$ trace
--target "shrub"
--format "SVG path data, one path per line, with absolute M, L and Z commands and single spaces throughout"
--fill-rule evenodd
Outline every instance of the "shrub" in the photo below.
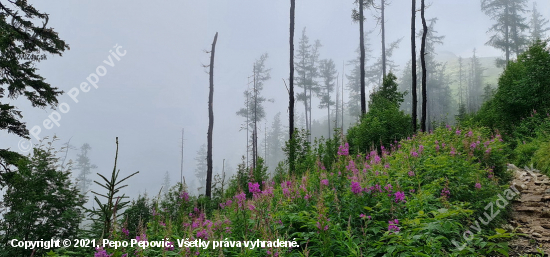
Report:
M 348 130 L 347 139 L 353 154 L 364 153 L 374 148 L 379 148 L 382 146 L 388 147 L 401 139 L 409 136 L 413 133 L 410 115 L 406 115 L 403 111 L 399 110 L 400 103 L 403 102 L 403 95 L 397 91 L 396 77 L 390 73 L 385 77 L 382 88 L 379 91 L 372 94 L 369 103 L 369 110 L 362 118 L 360 123 Z
M 550 176 L 550 142 L 546 140 L 546 142 L 541 143 L 539 148 L 534 154 L 532 160 L 536 168 L 540 170 L 547 175 Z
M 550 52 L 547 47 L 547 43 L 539 40 L 533 43 L 527 51 L 518 56 L 518 59 L 509 63 L 499 79 L 497 91 L 493 98 L 489 101 L 485 102 L 477 115 L 476 119 L 489 127 L 511 132 L 513 126 L 519 123 L 521 118 L 526 116 L 533 110 L 540 110 L 550 108 L 550 76 Z
M 84 207 L 85 199 L 71 179 L 70 165 L 66 168 L 62 166 L 58 152 L 52 147 L 52 141 L 45 145 L 41 144 L 34 149 L 33 156 L 21 157 L 16 164 L 17 170 L 2 174 L 6 186 L 2 202 L 3 211 L 0 221 L 0 243 L 1 247 L 0 256 L 29 256 L 33 254 L 39 256 L 47 252 L 42 246 L 35 250 L 18 247 L 13 247 L 9 244 L 10 240 L 15 239 L 22 241 L 36 241 L 60 238 L 70 240 L 78 239 L 82 236 L 79 226 L 84 217 Z

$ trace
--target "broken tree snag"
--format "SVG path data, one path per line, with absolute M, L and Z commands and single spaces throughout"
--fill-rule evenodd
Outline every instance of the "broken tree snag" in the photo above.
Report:
M 211 198 L 212 174 L 213 165 L 212 162 L 212 136 L 214 121 L 213 108 L 213 104 L 214 82 L 213 83 L 214 72 L 215 48 L 217 43 L 218 33 L 216 32 L 212 45 L 211 55 L 210 62 L 210 71 L 209 73 L 210 77 L 209 106 L 209 124 L 207 136 L 207 166 L 206 197 Z

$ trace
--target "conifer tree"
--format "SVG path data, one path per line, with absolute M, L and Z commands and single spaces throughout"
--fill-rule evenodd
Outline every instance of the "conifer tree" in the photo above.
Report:
M 48 54 L 61 56 L 64 51 L 69 49 L 69 45 L 59 38 L 58 33 L 48 26 L 49 17 L 47 13 L 41 12 L 25 1 L 10 1 L 10 5 L 0 2 L 0 100 L 7 96 L 12 99 L 23 96 L 35 107 L 43 108 L 50 107 L 56 107 L 58 103 L 57 97 L 61 95 L 62 91 L 46 82 L 44 77 L 40 76 L 34 61 L 20 60 L 20 56 L 25 54 L 48 55 Z M 0 129 L 24 138 L 29 138 L 29 132 L 23 120 L 22 111 L 7 101 L 1 101 L 0 106 Z M 14 158 L 20 158 L 15 152 L 0 149 L 0 167 L 4 172 L 8 171 L 10 165 L 14 165 Z
M 538 11 L 537 4 L 536 2 L 533 2 L 533 8 L 531 14 L 530 26 L 531 40 L 534 41 L 538 39 L 544 39 L 545 37 L 545 33 L 550 30 L 550 27 L 548 27 L 549 21 L 543 17 L 541 13 Z
M 503 66 L 507 65 L 510 60 L 512 52 L 519 56 L 528 42 L 523 32 L 528 29 L 528 26 L 523 15 L 527 10 L 527 0 L 481 0 L 481 10 L 493 20 L 496 22 L 487 32 L 492 34 L 489 40 L 486 44 L 505 52 L 505 60 L 499 60 L 496 65 Z
M 261 94 L 265 83 L 270 79 L 270 69 L 265 68 L 265 63 L 268 57 L 267 52 L 258 59 L 253 63 L 253 86 L 251 92 L 245 90 L 245 95 L 247 98 L 247 107 L 240 109 L 237 113 L 237 115 L 247 118 L 249 126 L 252 132 L 251 140 L 252 144 L 252 166 L 255 167 L 258 155 L 258 123 L 265 118 L 264 102 L 268 100 Z
M 81 193 L 85 195 L 89 189 L 90 185 L 91 185 L 92 181 L 89 176 L 91 173 L 92 169 L 96 169 L 98 167 L 94 164 L 90 164 L 90 160 L 88 155 L 92 148 L 86 143 L 80 148 L 81 152 L 77 155 L 76 164 L 76 170 L 79 170 L 80 172 L 77 178 L 78 182 L 77 184 L 79 189 Z
M 335 104 L 331 97 L 331 94 L 334 90 L 336 77 L 337 73 L 334 61 L 332 59 L 326 60 L 327 59 L 320 61 L 320 74 L 323 81 L 319 95 L 321 102 L 320 100 L 319 108 L 327 108 L 328 128 L 328 133 L 327 135 L 329 139 L 331 136 L 331 129 L 330 125 L 331 121 L 330 116 L 330 106 Z

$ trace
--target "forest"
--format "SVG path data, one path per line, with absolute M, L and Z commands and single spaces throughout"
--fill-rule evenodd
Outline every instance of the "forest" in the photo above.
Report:
M 550 2 L 539 0 L 470 0 L 453 3 L 418 0 L 397 2 L 387 0 L 307 1 L 215 3 L 211 1 L 153 4 L 138 0 L 133 8 L 124 3 L 83 3 L 0 0 L 0 256 L 373 256 L 550 256 Z

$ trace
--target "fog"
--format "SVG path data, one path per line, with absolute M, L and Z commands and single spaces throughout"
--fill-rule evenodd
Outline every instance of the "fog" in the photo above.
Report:
M 281 111 L 283 124 L 288 124 L 288 96 L 283 80 L 288 78 L 289 44 L 289 1 L 141 1 L 70 1 L 51 0 L 33 2 L 36 9 L 50 14 L 49 24 L 71 48 L 61 56 L 51 56 L 37 64 L 45 81 L 65 92 L 58 100 L 70 106 L 70 110 L 61 114 L 59 125 L 47 130 L 42 123 L 53 110 L 33 108 L 23 97 L 9 100 L 21 110 L 28 128 L 41 126 L 40 138 L 58 136 L 57 147 L 68 141 L 77 149 L 85 143 L 91 144 L 90 161 L 99 167 L 93 171 L 92 179 L 99 179 L 96 172 L 109 176 L 113 168 L 117 136 L 120 144 L 118 161 L 121 177 L 139 171 L 138 175 L 127 181 L 129 185 L 123 192 L 133 197 L 145 192 L 156 195 L 161 187 L 165 172 L 169 172 L 173 184 L 179 181 L 180 173 L 182 129 L 185 129 L 183 155 L 183 173 L 188 183 L 194 180 L 195 156 L 200 146 L 206 143 L 208 120 L 208 75 L 203 65 L 208 65 L 210 55 L 204 52 L 209 50 L 215 33 L 219 32 L 215 60 L 214 117 L 213 148 L 214 170 L 221 170 L 224 158 L 227 166 L 235 168 L 246 151 L 246 131 L 239 131 L 245 119 L 235 114 L 245 104 L 243 93 L 247 88 L 254 61 L 264 53 L 270 54 L 265 66 L 271 69 L 271 79 L 265 83 L 263 94 L 275 102 L 265 102 L 267 125 L 271 124 L 274 115 Z M 359 44 L 359 25 L 351 20 L 352 1 L 307 0 L 297 1 L 295 46 L 305 26 L 311 42 L 317 39 L 321 40 L 320 58 L 333 58 L 341 76 L 343 64 L 357 57 L 356 50 Z M 469 57 L 475 47 L 479 57 L 503 57 L 502 52 L 485 44 L 489 37 L 486 32 L 493 22 L 481 12 L 479 0 L 433 1 L 426 11 L 426 19 L 438 17 L 436 30 L 445 37 L 443 45 L 437 46 L 437 52 Z M 396 72 L 399 78 L 410 57 L 410 1 L 393 1 L 386 9 L 386 42 L 404 39 L 391 58 L 399 67 Z M 78 88 L 102 64 L 108 72 L 87 93 L 80 91 L 77 104 L 67 93 L 73 88 Z M 365 31 L 374 30 L 369 36 L 373 56 L 380 56 L 380 35 L 372 10 L 368 10 Z M 0 131 L 1 147 L 24 153 L 18 146 L 22 138 Z M 125 55 L 111 67 L 103 63 L 117 44 Z M 537 0 L 539 10 L 547 19 L 550 14 L 550 1 Z M 325 119 L 326 110 L 320 110 L 313 104 L 313 119 Z M 68 157 L 74 160 L 79 150 L 70 150 Z M 296 116 L 303 112 L 301 103 L 296 103 Z M 38 141 L 31 136 L 33 145 Z M 346 65 L 346 73 L 352 68 Z

